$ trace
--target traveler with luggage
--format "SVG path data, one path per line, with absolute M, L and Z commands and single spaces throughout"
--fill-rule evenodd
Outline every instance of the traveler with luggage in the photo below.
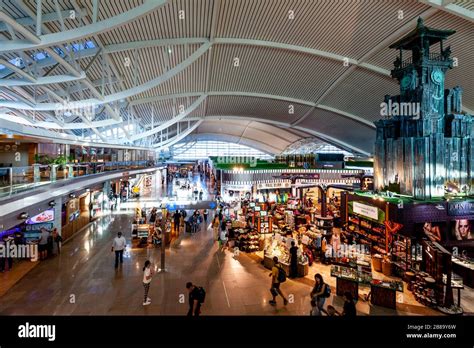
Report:
M 329 285 L 324 282 L 322 277 L 319 273 L 314 276 L 315 280 L 315 284 L 313 289 L 310 295 L 311 295 L 311 299 L 315 301 L 317 305 L 317 309 L 315 315 L 321 315 L 321 311 L 323 311 L 323 307 L 326 300 L 326 299 L 330 297 L 331 289 Z
M 186 283 L 186 287 L 189 293 L 189 309 L 187 315 L 188 316 L 199 316 L 201 312 L 200 309 L 205 300 L 206 293 L 203 287 L 199 287 L 195 285 L 191 282 Z
M 272 299 L 268 302 L 272 305 L 276 305 L 276 298 L 279 294 L 283 299 L 285 307 L 288 303 L 288 301 L 284 295 L 280 288 L 280 284 L 286 281 L 286 273 L 280 265 L 279 266 L 278 257 L 273 257 L 274 264 L 272 268 L 272 272 L 268 275 L 272 278 L 270 291 L 272 295 Z

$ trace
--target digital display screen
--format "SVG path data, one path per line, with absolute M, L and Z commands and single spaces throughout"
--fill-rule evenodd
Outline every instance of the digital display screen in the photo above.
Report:
M 249 205 L 251 208 L 255 207 L 255 202 L 250 202 Z
M 267 216 L 267 211 L 260 211 L 260 216 L 263 217 Z
M 259 206 L 255 206 L 255 211 L 257 212 L 261 211 L 261 207 Z
M 48 210 L 47 210 L 42 213 L 37 215 L 30 218 L 26 221 L 26 224 L 30 225 L 48 222 L 54 221 L 54 210 L 52 209 Z

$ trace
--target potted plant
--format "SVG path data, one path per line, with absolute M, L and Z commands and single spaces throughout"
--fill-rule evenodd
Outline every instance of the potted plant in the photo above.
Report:
M 67 163 L 68 162 L 66 157 L 64 155 L 60 155 L 53 160 L 53 164 L 57 165 L 57 177 L 60 178 L 66 178 L 67 176 L 67 171 L 65 167 Z

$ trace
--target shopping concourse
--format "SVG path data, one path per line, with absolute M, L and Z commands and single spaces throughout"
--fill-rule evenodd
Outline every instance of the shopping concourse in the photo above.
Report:
M 357 343 L 361 332 L 371 332 L 373 342 L 444 344 L 473 343 L 468 331 L 474 312 L 474 2 L 470 0 L 317 0 L 118 0 L 0 0 L 0 345 L 29 343 L 35 338 L 70 344 L 72 328 L 98 333 L 101 344 L 110 333 L 104 326 L 127 327 L 127 341 L 146 324 L 189 344 L 209 342 L 198 333 L 212 326 L 216 342 L 254 327 L 265 333 L 275 327 L 298 333 L 305 322 L 343 343 Z

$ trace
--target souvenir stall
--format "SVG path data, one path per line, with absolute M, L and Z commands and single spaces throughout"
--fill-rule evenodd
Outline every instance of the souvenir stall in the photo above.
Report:
M 276 232 L 270 239 L 264 250 L 264 266 L 270 270 L 273 266 L 273 257 L 278 257 L 279 262 L 282 267 L 285 271 L 287 275 L 290 274 L 290 255 L 289 250 L 291 246 L 291 243 L 293 240 L 298 247 L 298 258 L 297 277 L 303 277 L 307 275 L 309 270 L 309 265 L 307 257 L 303 253 L 301 248 L 298 244 L 297 240 L 289 236 L 284 236 Z
M 138 247 L 146 246 L 148 243 L 148 238 L 152 231 L 153 226 L 147 223 L 146 216 L 143 216 L 141 208 L 137 207 L 135 210 L 135 217 L 131 225 L 131 231 L 132 243 L 135 239 Z

